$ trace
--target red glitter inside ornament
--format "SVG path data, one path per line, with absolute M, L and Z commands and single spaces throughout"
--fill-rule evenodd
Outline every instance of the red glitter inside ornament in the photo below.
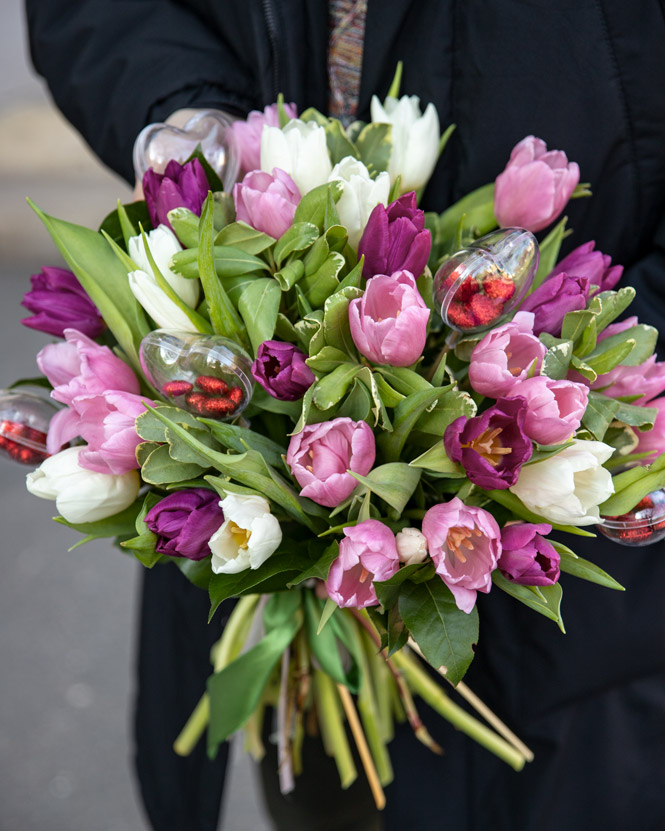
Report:
M 472 297 L 470 305 L 473 316 L 476 322 L 474 325 L 479 326 L 488 326 L 503 314 L 504 303 L 490 299 L 491 298 L 481 294 L 477 294 Z
M 505 302 L 511 299 L 515 292 L 515 284 L 511 278 L 504 276 L 488 276 L 483 281 L 483 288 L 484 292 L 488 297 Z
M 232 401 L 235 407 L 239 406 L 243 400 L 243 390 L 239 387 L 234 387 L 229 390 L 228 395 L 228 399 Z
M 193 385 L 187 381 L 183 380 L 174 380 L 164 384 L 162 388 L 162 392 L 169 397 L 177 397 L 185 395 L 193 390 Z
M 228 384 L 223 379 L 212 376 L 200 376 L 196 378 L 195 383 L 197 387 L 207 393 L 218 395 L 225 395 L 229 389 Z
M 0 450 L 4 451 L 10 458 L 22 464 L 31 465 L 39 464 L 49 456 L 45 449 L 47 434 L 15 421 L 3 420 L 0 424 Z

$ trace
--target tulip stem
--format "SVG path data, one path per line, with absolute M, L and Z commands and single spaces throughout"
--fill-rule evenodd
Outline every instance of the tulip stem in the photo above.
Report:
M 340 705 L 333 680 L 324 672 L 315 668 L 313 677 L 317 711 L 324 746 L 328 754 L 333 756 L 338 770 L 341 786 L 345 790 L 357 779 L 357 772 L 350 749 L 340 709 Z
M 174 743 L 173 748 L 176 754 L 180 756 L 188 756 L 196 745 L 208 725 L 210 713 L 210 705 L 208 693 L 204 693 Z
M 366 737 L 364 733 L 351 695 L 347 687 L 343 683 L 338 683 L 337 687 L 351 730 L 377 809 L 382 811 L 385 806 L 386 800 L 368 745 Z
M 288 645 L 282 655 L 280 689 L 278 700 L 277 718 L 278 722 L 278 772 L 280 791 L 284 795 L 293 792 L 295 785 L 291 752 L 289 698 L 291 649 Z
M 455 685 L 448 677 L 446 668 L 442 666 L 437 669 L 438 674 L 447 681 L 490 725 L 522 754 L 528 762 L 533 761 L 534 755 L 530 748 L 516 736 L 513 732 L 462 680 Z M 422 659 L 427 661 L 418 645 L 413 639 L 409 638 L 408 647 Z

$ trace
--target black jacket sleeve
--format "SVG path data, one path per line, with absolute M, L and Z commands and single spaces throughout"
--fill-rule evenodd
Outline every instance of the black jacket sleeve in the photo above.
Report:
M 109 166 L 129 181 L 133 181 L 132 148 L 136 136 L 146 124 L 161 120 L 180 107 L 216 107 L 241 116 L 257 105 L 253 72 L 233 32 L 210 26 L 192 9 L 171 0 L 25 0 L 31 55 L 36 69 L 46 79 L 56 104 L 70 122 L 78 129 L 97 155 Z

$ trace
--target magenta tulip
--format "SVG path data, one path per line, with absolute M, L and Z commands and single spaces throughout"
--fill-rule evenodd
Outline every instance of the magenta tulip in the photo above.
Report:
M 105 330 L 105 323 L 96 307 L 71 271 L 55 267 L 43 267 L 40 273 L 31 276 L 32 290 L 25 294 L 22 305 L 34 314 L 30 317 L 22 319 L 21 323 L 26 326 L 59 337 L 64 337 L 64 330 L 70 328 L 76 329 L 92 339 L 97 337 Z
M 619 265 L 612 266 L 610 256 L 594 250 L 595 242 L 590 241 L 578 247 L 559 262 L 549 277 L 562 272 L 579 277 L 588 277 L 591 286 L 597 286 L 593 293 L 611 290 L 616 286 L 623 272 L 623 266 Z
M 549 278 L 522 302 L 520 310 L 524 312 L 532 312 L 534 316 L 534 322 L 533 331 L 536 336 L 544 332 L 559 337 L 564 317 L 569 311 L 582 310 L 586 308 L 589 295 L 589 279 L 585 277 L 577 277 L 561 272 Z
M 427 325 L 430 312 L 418 291 L 413 275 L 407 271 L 399 271 L 391 276 L 379 275 L 368 280 L 363 297 L 352 300 L 349 306 L 349 321 L 353 340 L 359 351 L 373 363 L 397 366 L 409 366 L 421 357 L 427 337 Z
M 553 380 L 543 375 L 518 382 L 512 390 L 512 395 L 521 397 L 526 400 L 527 407 L 523 430 L 528 437 L 541 444 L 550 445 L 562 443 L 571 438 L 579 427 L 588 403 L 588 387 L 583 384 L 567 380 Z
M 242 182 L 236 183 L 233 190 L 237 221 L 244 222 L 256 229 L 275 238 L 281 237 L 291 226 L 297 205 L 300 200 L 300 192 L 290 176 L 279 168 L 274 168 L 272 174 L 256 170 L 247 173 Z
M 257 351 L 257 355 L 251 369 L 254 379 L 274 398 L 284 401 L 293 401 L 300 400 L 308 389 L 316 380 L 315 375 L 305 362 L 307 356 L 294 345 L 278 341 L 271 340 L 262 342 Z
M 516 483 L 522 465 L 530 459 L 533 451 L 531 440 L 527 437 L 524 426 L 528 408 L 524 399 L 515 397 L 500 399 L 480 415 L 472 418 L 461 416 L 448 425 L 444 433 L 444 446 L 450 459 L 463 466 L 470 481 L 487 490 L 508 488 Z
M 386 207 L 382 204 L 378 204 L 371 213 L 358 247 L 358 257 L 364 256 L 363 275 L 368 278 L 378 274 L 390 274 L 403 270 L 409 271 L 417 277 L 422 273 L 427 263 L 431 248 L 431 234 L 424 226 L 424 212 L 417 208 L 416 194 L 412 191 L 405 194 Z
M 333 561 L 325 584 L 328 593 L 338 606 L 343 607 L 364 608 L 378 603 L 373 581 L 383 581 L 389 579 L 398 571 L 400 563 L 394 534 L 388 527 L 379 521 L 370 519 L 351 527 L 344 528 L 344 539 L 340 540 L 338 557 Z
M 526 379 L 530 373 L 539 373 L 547 349 L 533 333 L 534 314 L 519 311 L 512 321 L 492 330 L 477 344 L 472 353 L 469 368 L 469 380 L 473 389 L 480 394 L 493 398 L 508 396 L 518 381 Z
M 168 212 L 175 208 L 184 207 L 199 215 L 210 188 L 204 169 L 199 160 L 195 158 L 183 166 L 174 160 L 169 161 L 163 174 L 156 173 L 151 167 L 144 175 L 142 184 L 147 208 L 154 229 L 163 223 L 173 230 L 168 220 Z
M 422 531 L 427 539 L 429 551 L 436 568 L 436 572 L 452 592 L 457 606 L 466 613 L 471 613 L 476 601 L 477 591 L 489 593 L 492 583 L 491 576 L 501 552 L 501 532 L 493 516 L 484 509 L 465 505 L 459 498 L 455 497 L 448 502 L 436 505 L 428 510 L 422 521 Z
M 502 553 L 498 561 L 498 568 L 507 579 L 517 584 L 541 586 L 552 585 L 558 581 L 560 573 L 560 555 L 549 541 L 543 536 L 551 532 L 551 526 L 545 523 L 535 524 L 521 522 L 508 525 L 502 529 L 501 536 Z
M 568 202 L 579 181 L 580 174 L 578 165 L 573 162 L 569 163 L 566 154 L 561 151 L 547 151 L 546 142 L 532 136 L 528 136 L 514 147 L 505 170 L 497 177 L 495 185 L 494 210 L 498 223 L 502 227 L 520 227 L 536 232 L 551 224 L 560 214 Z
M 292 473 L 302 488 L 300 494 L 326 507 L 336 507 L 352 493 L 358 482 L 348 471 L 366 475 L 374 464 L 376 451 L 373 431 L 366 422 L 355 422 L 346 416 L 323 423 L 305 426 L 302 431 L 291 438 L 286 459 Z
M 236 144 L 240 151 L 240 169 L 246 173 L 250 171 L 260 169 L 260 158 L 261 136 L 264 126 L 279 127 L 279 116 L 277 103 L 265 107 L 263 112 L 255 110 L 250 112 L 246 120 L 237 120 L 233 122 L 232 128 Z M 297 109 L 295 103 L 290 103 L 283 106 L 289 118 L 293 119 L 297 118 Z
M 182 557 L 194 560 L 200 560 L 212 554 L 208 543 L 213 534 L 220 528 L 224 521 L 224 514 L 220 506 L 220 498 L 216 493 L 201 488 L 174 491 L 156 504 L 145 516 L 145 525 L 157 536 L 156 551 L 167 556 Z

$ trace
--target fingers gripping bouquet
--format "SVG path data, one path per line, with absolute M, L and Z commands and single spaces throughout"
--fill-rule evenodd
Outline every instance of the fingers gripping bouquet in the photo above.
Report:
M 570 198 L 588 195 L 576 165 L 531 136 L 519 143 L 499 179 L 438 214 L 424 214 L 417 202 L 452 129 L 440 136 L 436 113 L 393 89 L 383 106 L 375 99 L 372 122 L 344 129 L 337 120 L 280 103 L 231 126 L 219 113 L 199 114 L 179 145 L 169 129 L 153 125 L 137 144 L 144 164 L 166 139 L 175 159 L 143 176 L 144 201 L 118 207 L 96 232 L 45 215 L 35 207 L 72 271 L 45 269 L 25 298 L 30 325 L 64 339 L 41 350 L 36 360 L 60 408 L 28 392 L 8 391 L 2 401 L 2 449 L 15 459 L 40 466 L 27 475 L 30 492 L 56 502 L 60 521 L 91 537 L 113 536 L 148 568 L 170 562 L 211 596 L 211 616 L 226 598 L 240 598 L 215 650 L 207 690 L 175 745 L 186 754 L 206 728 L 209 752 L 242 727 L 254 754 L 261 755 L 260 725 L 266 703 L 276 707 L 281 787 L 289 792 L 299 771 L 304 730 L 318 730 L 347 787 L 356 776 L 345 719 L 378 804 L 392 775 L 387 749 L 394 717 L 407 717 L 419 739 L 439 751 L 417 714 L 414 693 L 518 770 L 532 754 L 493 714 L 477 704 L 490 727 L 456 704 L 423 668 L 426 661 L 460 693 L 479 633 L 477 594 L 504 591 L 561 627 L 561 573 L 621 589 L 601 567 L 577 557 L 555 532 L 588 535 L 590 525 L 626 544 L 645 544 L 665 534 L 662 408 L 665 370 L 654 358 L 655 330 L 623 315 L 635 293 L 631 287 L 616 288 L 622 270 L 587 242 L 557 264 L 565 217 L 538 243 L 532 234 L 554 223 Z

